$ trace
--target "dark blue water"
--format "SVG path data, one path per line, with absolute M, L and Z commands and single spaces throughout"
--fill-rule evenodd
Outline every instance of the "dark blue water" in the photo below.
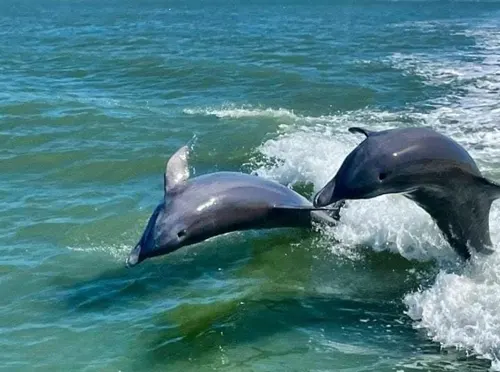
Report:
M 0 367 L 6 370 L 167 371 L 481 371 L 496 367 L 500 349 L 500 256 L 461 267 L 454 265 L 455 255 L 425 212 L 399 195 L 349 203 L 340 225 L 324 231 L 280 230 L 228 234 L 126 270 L 124 260 L 139 238 L 149 216 L 162 194 L 163 171 L 167 158 L 196 134 L 197 142 L 190 161 L 197 175 L 219 170 L 253 171 L 289 186 L 309 197 L 331 178 L 348 152 L 362 139 L 346 130 L 353 125 L 375 129 L 426 125 L 453 137 L 468 149 L 486 176 L 500 181 L 500 26 L 500 3 L 483 1 L 290 1 L 114 1 L 5 0 L 0 3 L 0 245 Z M 500 240 L 500 210 L 495 203 L 490 220 L 494 244 Z

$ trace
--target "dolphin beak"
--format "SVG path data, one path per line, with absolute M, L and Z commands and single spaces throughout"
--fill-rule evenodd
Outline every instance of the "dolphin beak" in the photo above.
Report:
M 140 244 L 137 244 L 133 250 L 130 253 L 126 261 L 127 267 L 132 267 L 136 265 L 140 262 L 140 256 L 141 248 Z
M 327 183 L 315 196 L 313 202 L 314 207 L 323 207 L 332 204 L 341 200 L 334 195 L 335 187 L 335 177 Z

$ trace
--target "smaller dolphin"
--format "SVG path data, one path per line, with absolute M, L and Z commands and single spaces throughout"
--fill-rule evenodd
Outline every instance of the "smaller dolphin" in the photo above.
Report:
M 483 253 L 490 253 L 491 242 L 489 230 L 489 215 L 492 202 L 500 196 L 500 185 L 484 178 L 473 160 L 464 148 L 451 139 L 429 128 L 413 128 L 393 129 L 376 132 L 353 126 L 349 132 L 364 134 L 366 138 L 347 156 L 336 174 L 314 197 L 314 206 L 319 207 L 342 202 L 349 199 L 366 199 L 386 194 L 399 193 L 414 201 L 431 216 L 449 243 L 463 259 L 469 259 L 471 255 L 469 247 Z
M 211 237 L 238 230 L 275 228 L 282 227 L 311 227 L 313 219 L 332 224 L 336 221 L 320 208 L 316 208 L 304 197 L 283 185 L 257 176 L 235 172 L 218 172 L 189 179 L 190 174 L 188 166 L 189 146 L 183 146 L 168 160 L 164 176 L 164 200 L 156 207 L 149 220 L 141 238 L 127 259 L 127 265 L 131 267 L 148 258 L 167 254 L 186 246 L 201 242 Z

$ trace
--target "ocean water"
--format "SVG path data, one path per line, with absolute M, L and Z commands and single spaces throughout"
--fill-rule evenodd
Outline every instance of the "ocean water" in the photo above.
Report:
M 154 206 L 162 197 L 162 174 L 167 158 L 196 134 L 197 141 L 190 163 L 197 175 L 222 170 L 254 172 L 287 185 L 311 198 L 335 173 L 344 158 L 362 139 L 346 130 L 352 125 L 377 129 L 426 125 L 454 138 L 469 151 L 487 177 L 500 182 L 500 2 L 485 1 L 307 1 L 101 0 L 3 0 L 0 4 L 0 306 L 0 369 L 7 371 L 408 371 L 500 371 L 500 253 L 462 265 L 428 216 L 412 202 L 396 195 L 349 203 L 338 226 L 320 230 L 288 229 L 227 234 L 127 269 L 124 260 L 140 236 Z M 500 245 L 500 202 L 495 202 L 490 217 L 493 244 Z

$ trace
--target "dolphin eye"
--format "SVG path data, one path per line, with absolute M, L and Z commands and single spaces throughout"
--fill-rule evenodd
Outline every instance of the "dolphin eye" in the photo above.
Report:
M 379 175 L 379 179 L 380 181 L 384 180 L 387 176 L 387 173 L 383 172 L 382 171 Z
M 182 230 L 177 233 L 178 238 L 181 238 L 185 236 L 187 232 L 185 229 Z

